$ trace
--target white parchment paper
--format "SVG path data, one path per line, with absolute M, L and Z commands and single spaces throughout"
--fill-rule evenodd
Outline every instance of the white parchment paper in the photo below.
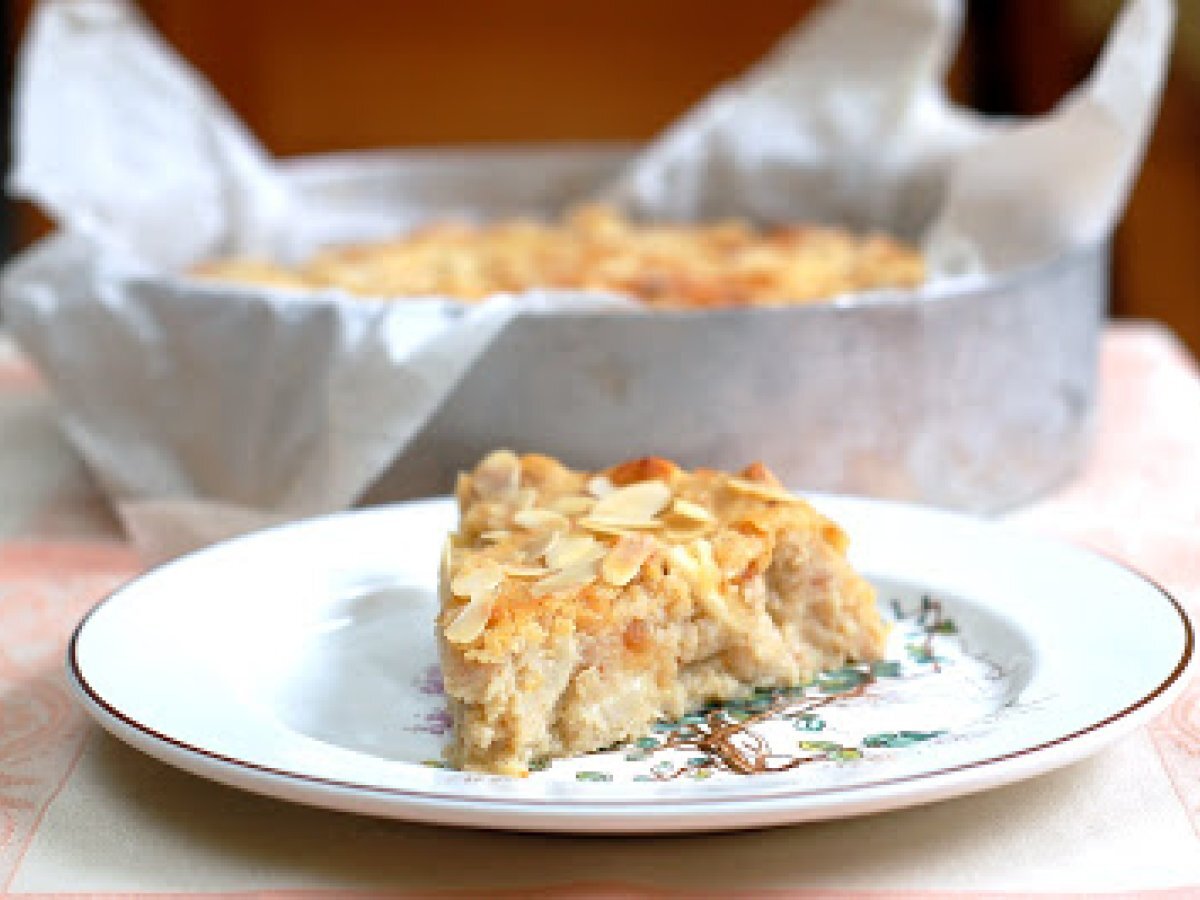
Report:
M 11 263 L 3 275 L 4 320 L 56 390 L 66 428 L 148 557 L 163 557 L 256 525 L 350 506 L 405 448 L 497 334 L 522 310 L 617 304 L 615 298 L 544 294 L 497 297 L 472 307 L 439 298 L 399 304 L 198 283 L 173 273 L 211 255 L 237 253 L 295 257 L 324 235 L 353 236 L 344 207 L 314 206 L 199 76 L 156 37 L 131 4 L 118 0 L 46 0 L 38 7 L 18 60 L 12 192 L 40 204 L 60 231 Z M 1003 272 L 1103 239 L 1119 219 L 1152 125 L 1169 49 L 1174 10 L 1170 0 L 1130 0 L 1092 76 L 1048 115 L 1030 121 L 992 121 L 950 104 L 942 83 L 957 43 L 963 10 L 958 0 L 844 0 L 829 3 L 742 78 L 719 89 L 636 156 L 607 187 L 571 199 L 600 196 L 646 217 L 693 219 L 734 214 L 766 221 L 816 220 L 888 230 L 921 243 L 936 271 L 928 291 L 945 290 L 959 275 Z M 418 192 L 392 199 L 386 216 L 363 216 L 362 237 L 375 236 L 383 221 L 407 222 L 435 212 Z M 470 209 L 480 181 L 464 176 L 461 208 Z M 379 198 L 361 198 L 363 210 L 378 209 Z M 478 198 L 481 213 L 505 208 Z

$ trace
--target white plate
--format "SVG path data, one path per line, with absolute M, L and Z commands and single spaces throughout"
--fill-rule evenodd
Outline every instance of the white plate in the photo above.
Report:
M 876 501 L 819 496 L 814 501 L 853 535 L 852 559 L 877 585 L 885 612 L 897 616 L 887 665 L 827 679 L 798 698 L 776 700 L 781 711 L 754 729 L 779 758 L 813 760 L 783 772 L 745 776 L 721 769 L 716 758 L 697 750 L 631 747 L 559 762 L 522 780 L 463 773 L 436 767 L 447 721 L 438 685 L 432 627 L 435 573 L 442 538 L 455 521 L 452 502 L 442 499 L 324 517 L 236 539 L 157 568 L 115 592 L 80 624 L 69 649 L 68 668 L 88 712 L 117 737 L 160 760 L 223 783 L 285 799 L 360 813 L 451 824 L 541 831 L 628 832 L 717 830 L 848 816 L 933 801 L 1023 779 L 1088 755 L 1160 710 L 1182 683 L 1194 654 L 1194 632 L 1177 602 L 1137 574 L 1101 556 L 966 517 Z M 650 735 L 659 741 L 699 728 L 692 719 Z M 866 679 L 863 689 L 838 694 Z

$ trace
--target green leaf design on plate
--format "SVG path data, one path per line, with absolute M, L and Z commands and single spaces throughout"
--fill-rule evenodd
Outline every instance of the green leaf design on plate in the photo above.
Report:
M 866 736 L 862 741 L 862 746 L 869 748 L 901 748 L 936 738 L 945 734 L 944 730 L 926 732 L 904 730 L 897 732 L 884 732 Z
M 899 661 L 889 660 L 882 660 L 871 663 L 870 667 L 870 671 L 873 676 L 879 678 L 896 678 L 902 676 L 902 665 Z
M 930 653 L 928 648 L 924 642 L 918 643 L 909 643 L 905 645 L 906 652 L 913 661 L 922 664 L 927 664 L 944 661 L 935 654 Z
M 819 741 L 803 740 L 799 742 L 800 750 L 825 752 L 838 751 L 843 749 L 842 745 L 836 742 L 828 741 Z
M 803 713 L 793 719 L 793 727 L 798 730 L 804 731 L 815 732 L 823 731 L 826 727 L 826 723 L 824 719 L 812 713 Z
M 586 782 L 612 782 L 612 775 L 605 772 L 585 770 L 576 772 L 575 776 L 577 781 Z
M 831 694 L 848 693 L 868 681 L 868 675 L 860 670 L 850 667 L 845 667 L 820 674 L 816 683 L 823 692 Z

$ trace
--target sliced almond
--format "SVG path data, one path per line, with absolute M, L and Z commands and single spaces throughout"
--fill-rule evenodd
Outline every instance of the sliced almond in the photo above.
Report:
M 671 499 L 672 491 L 668 485 L 658 480 L 638 482 L 616 489 L 599 499 L 591 511 L 590 517 L 603 520 L 618 519 L 639 521 L 652 519 L 667 506 Z
M 513 517 L 514 523 L 523 528 L 535 531 L 565 531 L 569 529 L 570 525 L 569 521 L 560 513 L 544 509 L 523 509 L 516 512 Z
M 704 506 L 677 496 L 671 506 L 671 513 L 693 522 L 707 524 L 717 521 L 714 514 Z
M 588 493 L 597 498 L 602 498 L 613 492 L 614 486 L 610 480 L 604 475 L 597 475 L 590 478 L 586 486 Z
M 455 643 L 469 643 L 479 636 L 486 626 L 491 614 L 495 598 L 495 594 L 484 594 L 475 597 L 461 610 L 455 618 L 444 630 L 443 634 L 448 641 Z
M 595 498 L 578 495 L 567 495 L 558 498 L 548 504 L 548 508 L 567 516 L 581 515 L 590 512 L 596 502 Z
M 522 549 L 526 556 L 533 560 L 539 559 L 549 552 L 563 536 L 563 532 L 557 530 L 536 532 L 527 540 Z
M 515 509 L 520 510 L 530 509 L 536 505 L 537 496 L 537 492 L 534 488 L 526 487 L 516 491 L 513 505 Z
M 503 572 L 500 565 L 491 560 L 483 559 L 479 564 L 459 573 L 451 581 L 451 590 L 454 596 L 475 598 L 494 592 L 503 579 Z
M 687 544 L 698 538 L 705 537 L 710 531 L 709 526 L 696 523 L 683 523 L 683 527 L 675 527 L 668 525 L 661 533 L 661 539 L 673 544 Z
M 543 566 L 529 566 L 505 563 L 501 565 L 505 574 L 511 576 L 525 578 L 532 578 L 544 576 L 551 573 L 551 569 Z
M 593 559 L 558 571 L 534 583 L 531 588 L 531 592 L 534 597 L 539 597 L 553 593 L 580 589 L 589 585 L 597 578 L 597 562 Z
M 621 538 L 610 552 L 605 556 L 601 565 L 601 575 L 604 581 L 613 586 L 625 586 L 637 575 L 643 564 L 656 549 L 657 543 L 654 538 L 644 534 L 630 534 Z
M 474 489 L 482 499 L 503 499 L 515 493 L 519 487 L 520 479 L 520 461 L 515 454 L 507 450 L 497 450 L 485 457 L 476 468 L 473 477 Z
M 511 532 L 505 529 L 492 529 L 480 533 L 479 537 L 481 541 L 492 543 L 497 543 L 505 540 L 511 537 Z
M 801 503 L 801 499 L 789 492 L 779 487 L 772 485 L 732 476 L 727 479 L 728 486 L 736 492 L 759 499 L 789 503 Z
M 628 518 L 608 516 L 588 516 L 578 520 L 578 524 L 585 529 L 595 532 L 620 535 L 632 531 L 656 530 L 662 528 L 664 523 L 658 519 L 650 518 Z
M 636 532 L 638 529 L 627 528 L 604 520 L 594 520 L 586 517 L 578 520 L 577 524 L 582 528 L 597 534 L 619 537 L 628 534 Z
M 552 569 L 559 570 L 571 567 L 582 562 L 598 560 L 604 556 L 608 549 L 588 534 L 565 535 L 552 546 L 545 554 L 546 564 Z

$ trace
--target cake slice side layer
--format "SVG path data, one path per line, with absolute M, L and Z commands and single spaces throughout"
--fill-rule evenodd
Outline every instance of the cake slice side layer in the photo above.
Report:
M 761 463 L 734 475 L 701 469 L 690 473 L 660 458 L 636 459 L 597 474 L 575 471 L 546 456 L 495 451 L 459 481 L 460 528 L 447 542 L 440 578 L 439 651 L 454 727 L 449 763 L 467 769 L 522 776 L 538 760 L 593 751 L 644 734 L 659 718 L 675 718 L 710 701 L 733 700 L 758 688 L 796 686 L 820 670 L 881 657 L 886 634 L 871 587 L 846 561 L 847 537 L 838 526 L 783 488 Z

